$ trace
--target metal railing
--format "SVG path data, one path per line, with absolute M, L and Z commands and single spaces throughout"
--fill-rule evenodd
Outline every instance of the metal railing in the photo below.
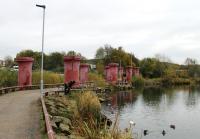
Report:
M 48 112 L 45 104 L 43 96 L 41 94 L 41 99 L 43 111 L 45 119 L 46 128 L 48 137 L 48 139 L 55 139 L 54 131 L 53 131 L 50 120 Z
M 39 89 L 40 87 L 40 85 L 29 85 L 27 86 L 14 86 L 10 87 L 0 88 L 0 95 L 6 94 L 12 92 L 20 91 L 25 90 L 30 90 Z M 44 88 L 51 88 L 58 87 L 62 85 L 64 85 L 60 83 L 58 84 L 44 84 Z

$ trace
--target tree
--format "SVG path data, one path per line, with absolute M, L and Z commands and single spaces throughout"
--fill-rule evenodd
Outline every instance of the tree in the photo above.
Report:
M 113 48 L 111 45 L 107 44 L 105 44 L 104 47 L 100 47 L 97 51 L 96 53 L 96 57 L 97 59 L 101 59 L 103 60 L 103 64 L 106 65 L 113 62 L 116 63 L 120 63 L 122 64 L 120 65 L 125 67 L 131 65 L 135 66 L 139 66 L 139 60 L 132 54 L 125 52 L 121 46 L 117 48 Z
M 170 58 L 164 55 L 160 54 L 156 54 L 155 57 L 155 58 L 161 62 L 165 62 L 170 63 L 172 62 Z
M 193 65 L 197 64 L 197 60 L 195 59 L 190 58 L 186 58 L 185 63 L 187 66 L 192 65 Z
M 168 68 L 166 64 L 154 58 L 144 58 L 140 63 L 140 68 L 143 76 L 146 77 L 151 78 L 155 78 L 162 77 L 164 74 L 166 69 Z
M 106 55 L 105 49 L 103 47 L 99 47 L 101 48 L 98 48 L 95 55 L 95 59 L 103 59 Z
M 18 52 L 16 57 L 30 57 L 34 58 L 33 67 L 34 70 L 39 69 L 40 69 L 41 65 L 40 67 L 41 63 L 41 52 L 35 52 L 32 50 L 24 50 L 20 52 Z M 46 58 L 47 58 L 46 54 L 44 54 L 44 66 L 46 63 Z
M 187 65 L 187 66 L 188 75 L 191 77 L 200 77 L 200 65 L 199 67 L 198 63 L 196 59 L 188 58 L 185 60 L 185 65 Z
M 50 53 L 50 55 L 46 56 L 45 69 L 48 70 L 60 72 L 63 71 L 64 63 L 63 61 L 65 53 L 63 51 L 62 53 L 58 52 L 52 52 L 54 53 Z
M 7 56 L 4 58 L 5 64 L 6 67 L 10 68 L 14 65 L 14 61 L 12 57 L 11 56 Z

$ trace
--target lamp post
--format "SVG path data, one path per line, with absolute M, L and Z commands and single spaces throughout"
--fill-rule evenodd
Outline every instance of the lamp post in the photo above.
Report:
M 44 32 L 45 18 L 45 10 L 46 6 L 44 5 L 40 5 L 36 4 L 36 7 L 39 7 L 43 9 L 43 21 L 42 36 L 42 49 L 41 56 L 42 54 L 41 65 L 41 80 L 40 93 L 43 94 L 44 85 L 43 84 L 43 65 L 44 61 L 43 63 L 44 59 Z

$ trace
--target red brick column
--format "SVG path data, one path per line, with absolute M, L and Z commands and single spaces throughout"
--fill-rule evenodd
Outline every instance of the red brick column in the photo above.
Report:
M 109 66 L 109 72 L 110 76 L 109 79 L 110 77 L 109 81 L 113 84 L 117 83 L 118 77 L 118 64 L 116 63 L 111 63 L 107 66 Z
M 111 67 L 107 66 L 105 68 L 105 78 L 107 82 L 108 82 L 110 78 L 110 74 L 109 69 Z
M 139 76 L 140 74 L 140 72 L 139 67 L 133 67 L 133 76 Z
M 132 74 L 133 76 L 132 71 L 132 66 L 127 66 L 126 69 L 126 78 L 128 82 L 131 82 L 132 78 Z
M 79 77 L 80 62 L 81 58 L 78 56 L 65 56 L 64 59 L 64 82 L 67 83 L 70 81 L 74 81 L 76 82 L 74 86 L 75 87 L 79 87 L 79 82 L 80 84 Z
M 119 77 L 120 81 L 122 81 L 123 73 L 123 69 L 124 71 L 123 67 L 120 67 L 119 70 Z
M 87 82 L 88 80 L 89 64 L 81 64 L 80 67 L 80 82 L 83 83 Z
M 32 85 L 32 67 L 34 59 L 30 57 L 17 57 L 15 61 L 17 62 L 19 67 L 18 76 L 18 86 L 23 86 Z

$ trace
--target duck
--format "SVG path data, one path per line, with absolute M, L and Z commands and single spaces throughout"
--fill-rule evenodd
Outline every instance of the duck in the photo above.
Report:
M 144 136 L 148 135 L 148 130 L 144 130 L 143 132 Z
M 170 129 L 171 128 L 175 130 L 176 126 L 175 128 L 175 125 L 170 125 Z
M 165 137 L 166 132 L 164 129 L 162 132 L 163 137 L 164 135 Z

